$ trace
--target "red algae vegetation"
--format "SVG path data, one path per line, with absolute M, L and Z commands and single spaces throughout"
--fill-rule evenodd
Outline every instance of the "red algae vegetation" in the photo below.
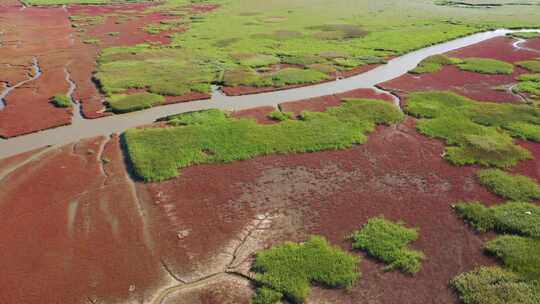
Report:
M 52 148 L 32 154 L 30 160 L 14 159 L 18 166 L 1 176 L 0 195 L 1 216 L 3 221 L 0 260 L 4 275 L 0 279 L 0 303 L 73 303 L 129 300 L 138 301 L 149 299 L 149 291 L 163 281 L 162 269 L 153 247 L 153 240 L 149 239 L 135 191 L 127 175 L 119 145 L 118 136 L 111 139 L 94 138 L 60 148 Z M 2 163 L 0 169 L 5 169 L 6 164 Z

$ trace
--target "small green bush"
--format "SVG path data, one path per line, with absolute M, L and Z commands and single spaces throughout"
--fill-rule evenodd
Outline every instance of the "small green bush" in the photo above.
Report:
M 291 119 L 294 117 L 294 113 L 292 112 L 274 111 L 267 116 L 271 119 L 279 121 L 283 121 Z
M 516 65 L 523 68 L 535 73 L 540 73 L 540 58 L 538 58 L 534 60 L 529 60 L 517 62 Z
M 56 95 L 51 98 L 51 102 L 54 106 L 62 108 L 69 108 L 73 106 L 73 105 L 72 101 L 70 97 L 66 95 Z
M 123 95 L 125 94 L 116 95 L 112 95 L 108 100 L 109 105 L 111 109 L 114 113 L 124 113 L 136 111 L 146 109 L 151 107 L 164 101 L 164 97 L 160 95 L 149 93 L 135 93 L 137 94 Z
M 522 279 L 517 275 L 509 271 L 504 270 L 498 267 L 482 267 L 470 272 L 461 274 L 455 277 L 449 284 L 456 290 L 463 304 L 530 304 L 539 303 L 540 299 L 539 293 L 527 282 Z
M 360 274 L 357 270 L 359 258 L 329 244 L 325 238 L 318 236 L 314 236 L 304 243 L 287 242 L 264 251 L 257 253 L 253 266 L 253 270 L 256 274 L 255 280 L 265 289 L 257 292 L 254 302 L 267 304 L 274 303 L 280 293 L 293 303 L 303 303 L 310 293 L 312 284 L 322 284 L 329 287 L 350 287 L 359 278 Z
M 488 242 L 485 247 L 486 251 L 501 260 L 504 266 L 527 280 L 540 280 L 540 240 L 525 237 L 509 235 L 504 235 Z
M 455 207 L 456 212 L 476 229 L 482 232 L 493 230 L 502 233 L 511 233 L 525 236 L 540 239 L 540 207 L 531 203 L 517 202 L 510 202 L 498 205 L 488 208 L 478 202 L 471 202 L 467 203 L 458 203 Z
M 532 179 L 528 177 L 520 175 L 512 175 L 497 169 L 489 169 L 487 170 L 482 170 L 477 172 L 477 175 L 481 183 L 487 187 L 493 192 L 501 197 L 515 201 L 528 201 L 540 199 L 540 186 Z
M 422 261 L 425 257 L 423 253 L 419 251 L 409 249 L 407 246 L 418 238 L 418 234 L 415 229 L 407 228 L 401 223 L 395 223 L 380 217 L 370 219 L 360 230 L 355 232 L 351 236 L 353 243 L 353 248 L 364 250 L 371 256 L 385 263 L 389 264 L 387 270 L 399 269 L 406 273 L 412 274 L 416 273 L 420 270 Z

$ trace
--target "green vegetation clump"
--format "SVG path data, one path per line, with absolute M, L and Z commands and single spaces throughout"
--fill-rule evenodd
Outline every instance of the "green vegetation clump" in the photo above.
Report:
M 466 58 L 460 63 L 456 65 L 462 70 L 480 73 L 485 74 L 512 74 L 514 68 L 512 64 L 505 62 L 493 59 L 485 58 Z
M 278 71 L 272 75 L 272 82 L 273 86 L 282 87 L 282 86 L 291 85 L 310 83 L 314 83 L 329 79 L 329 76 L 321 72 L 315 70 L 305 69 L 291 68 L 287 68 Z
M 100 41 L 102 40 L 95 38 L 91 38 L 89 39 L 83 40 L 83 43 L 86 44 L 96 45 L 102 42 Z
M 283 121 L 291 119 L 294 117 L 294 113 L 292 112 L 274 111 L 270 113 L 269 112 L 268 117 L 271 119 L 279 121 Z
M 270 288 L 266 287 L 261 287 L 257 288 L 256 293 L 252 300 L 251 304 L 273 304 L 280 303 L 282 298 L 283 298 L 283 294 Z
M 66 95 L 56 95 L 51 98 L 51 102 L 54 106 L 64 108 L 69 108 L 73 106 L 72 101 L 70 97 Z
M 416 92 L 409 95 L 406 111 L 413 116 L 420 118 L 417 124 L 418 131 L 428 136 L 445 140 L 449 146 L 446 149 L 445 158 L 457 165 L 476 164 L 506 168 L 515 165 L 518 161 L 532 157 L 529 151 L 515 144 L 511 136 L 521 136 L 518 132 L 513 131 L 518 125 L 535 126 L 540 125 L 540 110 L 530 105 L 502 104 L 483 102 L 477 102 L 462 96 L 449 92 L 432 91 L 430 92 Z
M 540 37 L 540 33 L 534 32 L 514 32 L 516 33 L 512 33 L 508 34 L 508 36 L 518 38 L 524 39 L 528 39 Z
M 528 201 L 540 199 L 540 186 L 532 179 L 526 176 L 509 174 L 499 169 L 490 169 L 486 170 L 477 171 L 477 175 L 481 183 L 486 186 L 494 193 L 504 198 L 515 201 Z
M 540 74 L 523 74 L 517 77 L 517 79 L 520 82 L 515 86 L 513 88 L 513 92 L 518 93 L 525 93 L 529 95 L 527 96 L 533 99 L 537 99 L 540 98 Z
M 467 203 L 460 203 L 455 206 L 455 209 L 459 216 L 460 216 L 472 225 L 477 231 L 486 232 L 492 230 L 502 233 L 510 233 L 540 239 L 540 207 L 531 203 L 517 202 L 510 202 L 498 205 L 488 208 L 478 202 L 471 202 Z
M 126 94 L 113 95 L 108 99 L 108 103 L 111 109 L 115 113 L 124 113 L 136 111 L 146 109 L 151 107 L 164 101 L 164 97 L 160 95 L 149 93 L 138 93 L 134 94 L 124 95 Z
M 210 3 L 219 5 L 219 9 L 203 13 L 194 11 L 190 5 L 201 1 L 177 0 L 163 0 L 143 12 L 159 12 L 182 18 L 182 20 L 160 22 L 147 27 L 147 31 L 154 32 L 181 27 L 184 31 L 177 31 L 170 35 L 172 43 L 156 47 L 147 46 L 137 50 L 133 47 L 105 48 L 99 61 L 97 78 L 105 89 L 125 91 L 136 86 L 154 88 L 151 92 L 164 95 L 168 92 L 178 95 L 190 92 L 197 87 L 207 89 L 211 83 L 221 84 L 223 72 L 248 67 L 256 70 L 257 79 L 266 78 L 268 70 L 260 69 L 276 63 L 297 63 L 299 68 L 308 68 L 328 74 L 332 70 L 349 70 L 365 64 L 382 63 L 386 59 L 424 47 L 491 28 L 539 26 L 540 10 L 526 10 L 516 6 L 493 9 L 487 12 L 435 6 L 431 1 L 414 0 L 408 1 L 386 0 L 375 5 L 367 2 L 358 2 L 351 6 L 350 0 L 324 0 L 316 2 L 301 0 L 292 7 L 288 1 L 243 0 L 231 1 L 215 0 Z M 256 81 L 258 87 L 276 85 L 269 79 Z M 235 56 L 240 53 L 253 55 L 243 60 Z M 324 64 L 325 70 L 314 68 L 313 64 Z M 45 1 L 72 1 L 68 0 L 40 0 Z M 138 61 L 137 65 L 129 61 Z
M 416 68 L 408 72 L 414 74 L 434 73 L 441 70 L 442 66 L 447 65 L 451 65 L 456 64 L 461 62 L 461 59 L 457 58 L 452 58 L 445 55 L 439 54 L 441 55 L 434 55 L 427 58 L 421 61 Z
M 268 66 L 274 64 L 280 63 L 280 58 L 271 55 L 259 54 L 236 54 L 235 57 L 237 58 L 238 62 L 240 65 L 254 68 Z
M 121 2 L 117 0 L 24 0 L 22 1 L 25 5 L 36 6 L 57 5 L 81 4 L 92 4 L 96 5 L 101 4 L 108 4 L 114 2 Z
M 330 76 L 318 70 L 314 69 L 286 68 L 268 74 L 262 75 L 250 68 L 243 67 L 225 71 L 223 78 L 223 84 L 227 86 L 239 86 L 266 87 L 281 87 L 289 85 L 294 85 L 320 82 L 324 80 L 330 79 Z
M 106 19 L 106 17 L 102 15 L 93 16 L 87 15 L 72 15 L 69 17 L 72 27 L 77 28 L 79 28 L 85 26 L 92 26 L 104 23 Z
M 124 135 L 127 144 L 129 157 L 133 164 L 136 175 L 147 181 L 161 181 L 178 175 L 178 169 L 196 164 L 233 161 L 249 159 L 261 155 L 312 152 L 333 149 L 342 149 L 366 142 L 366 133 L 371 132 L 377 124 L 391 124 L 399 122 L 404 115 L 393 105 L 381 100 L 363 99 L 345 100 L 341 106 L 331 108 L 323 113 L 303 112 L 299 120 L 288 120 L 277 124 L 267 125 L 257 124 L 255 120 L 227 118 L 224 115 L 205 114 L 206 120 L 199 120 L 200 123 L 171 128 L 133 129 L 126 131 Z M 176 126 L 178 121 L 186 121 L 181 114 L 171 119 Z
M 220 123 L 225 123 L 228 119 L 228 115 L 220 110 L 214 109 L 205 110 L 190 112 L 169 116 L 165 119 L 169 125 L 176 126 L 199 125 L 205 124 Z
M 210 92 L 210 84 L 215 78 L 219 67 L 203 64 L 203 58 L 196 52 L 191 53 L 178 49 L 170 49 L 159 46 L 143 45 L 131 47 L 122 47 L 108 48 L 102 51 L 98 59 L 99 65 L 95 77 L 104 92 L 109 95 L 123 93 L 129 89 L 145 89 L 152 93 L 161 95 L 180 96 L 193 92 Z
M 535 58 L 537 59 L 531 60 L 521 61 L 516 63 L 516 65 L 517 65 L 534 73 L 540 73 L 540 58 Z
M 162 32 L 170 31 L 179 29 L 186 25 L 187 22 L 183 19 L 181 18 L 179 19 L 169 19 L 163 20 L 158 23 L 149 24 L 144 27 L 143 30 L 151 34 L 158 34 Z
M 413 250 L 406 247 L 418 238 L 418 234 L 416 229 L 408 228 L 401 223 L 395 223 L 380 217 L 370 219 L 362 228 L 351 236 L 353 243 L 353 248 L 365 250 L 371 256 L 383 262 L 389 264 L 386 268 L 390 270 L 399 269 L 406 273 L 412 274 L 416 273 L 420 270 L 422 261 L 425 257 L 421 251 Z
M 520 236 L 510 235 L 502 235 L 486 243 L 485 248 L 487 252 L 497 257 L 507 269 L 511 270 L 522 278 L 528 280 L 538 280 L 540 283 L 540 240 Z
M 461 274 L 455 277 L 450 284 L 457 292 L 463 304 L 532 304 L 540 302 L 540 295 L 531 284 L 514 273 L 497 267 L 482 267 L 470 272 Z
M 253 271 L 257 273 L 255 279 L 261 287 L 255 296 L 254 303 L 265 304 L 274 304 L 279 295 L 283 295 L 287 300 L 293 303 L 303 303 L 310 294 L 312 284 L 322 284 L 329 287 L 350 287 L 359 278 L 360 274 L 357 270 L 359 258 L 329 244 L 325 238 L 318 236 L 314 236 L 304 243 L 298 243 L 288 242 L 257 253 L 253 267 Z

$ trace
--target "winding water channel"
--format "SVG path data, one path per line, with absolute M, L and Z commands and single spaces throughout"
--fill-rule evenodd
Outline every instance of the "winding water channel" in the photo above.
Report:
M 444 53 L 514 32 L 540 32 L 540 30 L 513 30 L 500 29 L 471 35 L 424 48 L 393 59 L 386 64 L 361 74 L 348 78 L 310 86 L 260 94 L 241 96 L 225 96 L 215 89 L 211 99 L 155 107 L 148 110 L 90 120 L 81 120 L 74 124 L 14 138 L 0 140 L 0 158 L 6 157 L 45 146 L 67 144 L 85 138 L 122 132 L 127 129 L 152 123 L 158 118 L 173 114 L 213 108 L 228 110 L 240 110 L 263 106 L 276 106 L 280 103 L 339 93 L 361 88 L 373 88 L 378 84 L 399 77 L 415 67 L 422 60 L 432 55 Z M 519 42 L 514 45 L 519 49 Z

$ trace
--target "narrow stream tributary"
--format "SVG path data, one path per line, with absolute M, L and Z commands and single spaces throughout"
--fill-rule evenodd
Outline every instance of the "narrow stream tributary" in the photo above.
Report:
M 0 111 L 4 109 L 6 105 L 6 99 L 11 92 L 16 89 L 30 82 L 38 79 L 42 74 L 42 72 L 40 68 L 38 59 L 37 57 L 33 57 L 32 62 L 32 71 L 28 76 L 29 78 L 16 84 L 12 86 L 6 83 L 4 83 L 4 90 L 0 92 Z

